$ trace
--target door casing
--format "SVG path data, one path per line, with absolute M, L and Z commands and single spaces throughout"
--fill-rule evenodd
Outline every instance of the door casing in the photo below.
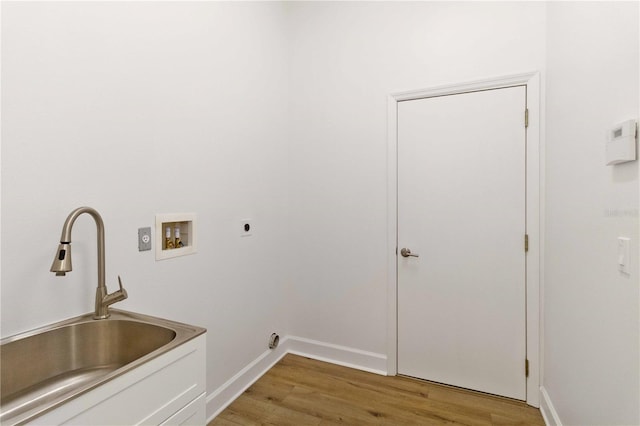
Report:
M 388 96 L 388 166 L 387 170 L 388 218 L 388 296 L 387 319 L 387 374 L 397 375 L 397 254 L 397 177 L 398 167 L 397 148 L 398 144 L 397 105 L 399 101 L 411 100 L 442 95 L 458 94 L 472 91 L 494 89 L 518 85 L 526 85 L 527 93 L 528 124 L 527 131 L 526 197 L 527 201 L 526 214 L 526 226 L 529 237 L 529 249 L 527 253 L 526 290 L 526 329 L 527 359 L 529 363 L 529 375 L 527 381 L 527 404 L 539 408 L 540 366 L 540 347 L 541 335 L 540 318 L 541 258 L 543 247 L 542 235 L 541 196 L 542 183 L 541 168 L 541 133 L 540 74 L 536 72 L 527 73 L 410 91 L 393 93 Z

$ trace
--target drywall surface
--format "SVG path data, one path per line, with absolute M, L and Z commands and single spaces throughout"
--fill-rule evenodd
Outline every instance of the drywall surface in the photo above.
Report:
M 96 275 L 95 228 L 88 216 L 78 219 L 73 234 L 74 271 L 62 279 L 48 272 L 66 215 L 74 208 L 86 204 L 100 210 L 106 223 L 108 286 L 114 290 L 119 273 L 131 297 L 116 306 L 208 327 L 208 394 L 263 354 L 271 331 L 293 335 L 331 347 L 352 348 L 374 356 L 386 354 L 387 286 L 387 97 L 390 93 L 537 70 L 549 63 L 547 91 L 545 352 L 544 385 L 564 424 L 638 424 L 638 385 L 638 265 L 633 263 L 630 277 L 617 273 L 616 238 L 631 237 L 633 259 L 638 259 L 638 164 L 604 167 L 604 140 L 607 129 L 616 122 L 638 116 L 638 3 L 444 2 L 305 2 L 271 3 L 217 2 L 2 3 L 2 244 L 1 333 L 2 337 L 93 310 Z M 157 262 L 152 251 L 137 252 L 137 227 L 153 226 L 155 213 L 196 212 L 198 216 L 198 254 Z M 253 219 L 252 237 L 240 237 L 242 219 Z
M 285 12 L 281 3 L 185 2 L 12 2 L 2 4 L 2 337 L 93 310 L 96 281 L 96 231 L 90 216 L 79 217 L 73 231 L 73 272 L 59 278 L 49 272 L 64 220 L 74 207 L 89 205 L 101 212 L 106 226 L 107 283 L 111 291 L 117 289 L 117 274 L 121 275 L 130 299 L 113 306 L 207 327 L 207 391 L 211 392 L 265 351 L 272 331 L 287 334 L 281 287 L 285 271 L 287 191 L 286 103 L 287 77 Z M 154 225 L 155 213 L 196 213 L 198 222 L 198 252 L 194 255 L 156 262 L 153 251 L 137 252 L 137 228 Z M 241 219 L 253 218 L 253 236 L 241 238 Z
M 291 58 L 291 230 L 295 251 L 291 252 L 292 282 L 289 297 L 293 311 L 291 328 L 294 335 L 386 355 L 387 284 L 387 96 L 391 93 L 543 69 L 545 4 L 517 2 L 492 3 L 480 2 L 296 2 L 289 5 Z
M 605 165 L 605 141 L 608 130 L 616 123 L 639 115 L 639 59 L 638 2 L 551 2 L 548 6 L 547 64 L 546 193 L 546 268 L 544 298 L 544 386 L 563 425 L 640 424 L 639 318 L 638 217 L 638 161 L 613 167 Z M 631 273 L 627 276 L 617 270 L 617 237 L 631 237 Z

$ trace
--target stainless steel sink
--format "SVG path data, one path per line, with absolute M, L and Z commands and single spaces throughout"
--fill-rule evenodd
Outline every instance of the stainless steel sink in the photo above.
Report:
M 148 316 L 113 309 L 109 319 L 93 320 L 93 314 L 88 314 L 4 339 L 0 341 L 0 424 L 14 424 L 28 421 L 180 345 L 205 332 L 204 328 L 197 327 Z

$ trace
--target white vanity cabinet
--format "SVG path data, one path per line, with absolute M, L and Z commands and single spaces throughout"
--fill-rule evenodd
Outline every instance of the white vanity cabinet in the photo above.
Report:
M 102 425 L 107 426 L 128 425 L 205 425 L 206 332 L 181 345 L 107 382 L 36 418 L 29 425 L 72 425 L 85 426 Z

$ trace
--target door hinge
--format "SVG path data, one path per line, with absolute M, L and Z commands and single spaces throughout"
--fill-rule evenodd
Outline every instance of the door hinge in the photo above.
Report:
M 529 363 L 528 359 L 525 359 L 525 376 L 528 377 L 529 377 Z
M 529 108 L 525 109 L 525 115 L 524 113 L 525 121 L 525 128 L 528 128 L 529 124 L 529 113 L 528 109 Z
M 524 248 L 525 252 L 528 252 L 529 248 L 529 238 L 528 234 L 525 234 L 524 237 Z

